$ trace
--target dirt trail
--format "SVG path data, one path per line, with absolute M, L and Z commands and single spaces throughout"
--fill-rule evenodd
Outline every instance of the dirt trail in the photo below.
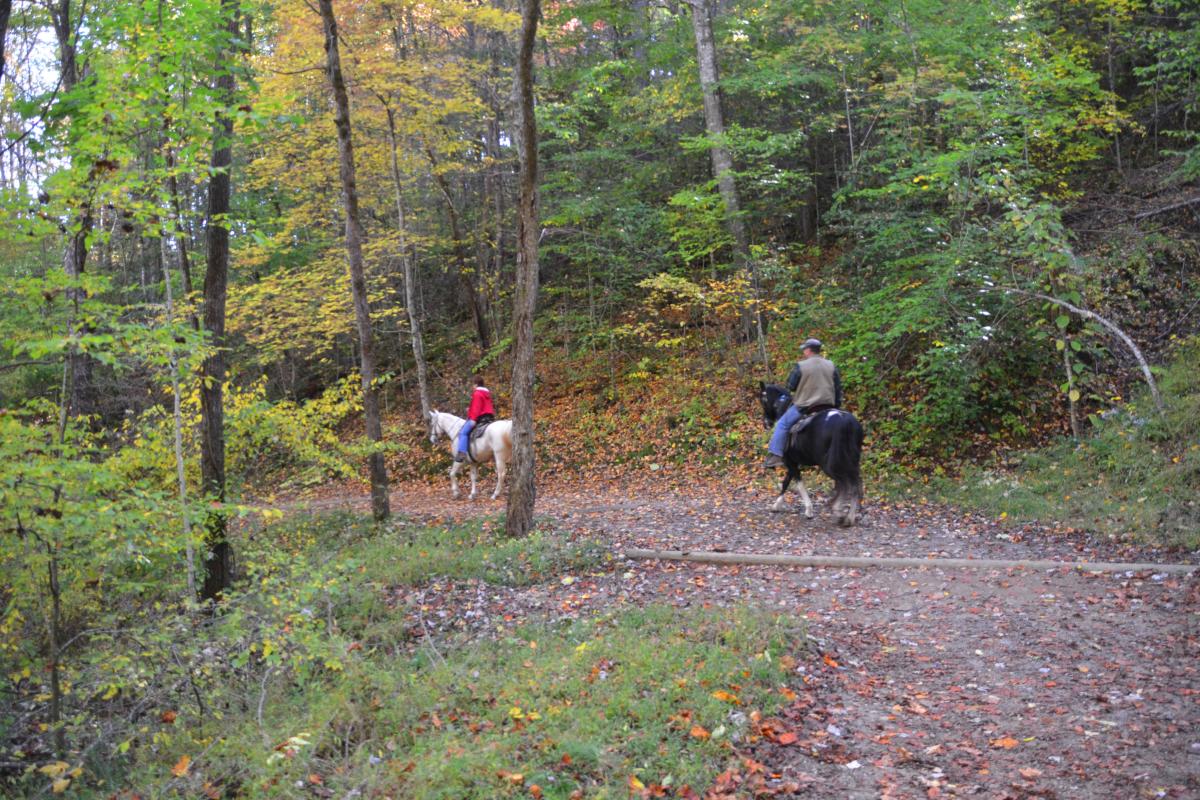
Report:
M 801 736 L 786 747 L 763 740 L 746 746 L 743 754 L 766 766 L 767 788 L 794 781 L 811 797 L 1200 798 L 1200 577 L 1147 573 L 1094 575 L 1065 570 L 915 568 L 882 570 L 786 568 L 618 560 L 613 569 L 519 590 L 467 581 L 426 587 L 396 599 L 422 607 L 422 625 L 481 637 L 529 619 L 561 619 L 603 612 L 623 603 L 663 602 L 680 607 L 749 603 L 803 620 L 820 652 L 797 656 L 797 685 L 806 690 L 783 717 Z M 818 505 L 818 519 L 768 512 L 768 490 L 693 487 L 682 493 L 651 484 L 630 489 L 549 490 L 539 499 L 538 514 L 574 535 L 600 537 L 615 548 L 636 547 L 835 555 L 1172 561 L 1197 561 L 1197 554 L 1167 554 L 1093 541 L 1080 535 L 1000 526 L 938 507 L 870 505 L 860 527 L 839 529 Z M 440 522 L 503 512 L 503 502 L 454 503 L 445 487 L 407 486 L 393 500 L 398 512 Z

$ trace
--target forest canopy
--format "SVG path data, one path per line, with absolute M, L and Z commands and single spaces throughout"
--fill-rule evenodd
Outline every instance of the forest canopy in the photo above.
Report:
M 1200 8 L 1189 0 L 547 0 L 539 4 L 512 0 L 139 0 L 14 0 L 0 14 L 0 572 L 0 659 L 14 696 L 29 700 L 23 728 L 0 726 L 0 781 L 24 747 L 57 757 L 100 745 L 118 723 L 93 724 L 88 697 L 117 697 L 160 667 L 186 682 L 180 630 L 147 640 L 145 661 L 89 663 L 69 651 L 85 629 L 134 629 L 168 606 L 244 598 L 235 580 L 284 568 L 253 546 L 241 564 L 231 537 L 274 493 L 371 479 L 377 519 L 387 517 L 388 480 L 422 480 L 444 467 L 425 444 L 429 408 L 464 410 L 473 374 L 486 373 L 503 412 L 536 420 L 538 461 L 559 470 L 745 466 L 763 455 L 754 386 L 786 376 L 805 338 L 819 337 L 840 369 L 849 406 L 868 426 L 867 470 L 918 482 L 1069 437 L 1072 445 L 1116 419 L 1144 433 L 1156 481 L 1185 488 L 1200 482 L 1200 454 L 1185 448 L 1197 389 L 1178 364 L 1194 357 L 1200 322 Z M 1195 509 L 1161 514 L 1155 528 L 1170 543 L 1198 520 Z M 244 637 L 270 658 L 258 629 Z

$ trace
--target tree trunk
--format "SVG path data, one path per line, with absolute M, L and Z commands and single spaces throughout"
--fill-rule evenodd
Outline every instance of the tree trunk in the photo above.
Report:
M 476 282 L 478 277 L 468 264 L 458 212 L 444 176 L 437 171 L 438 163 L 433 149 L 425 142 L 425 151 L 431 167 L 430 172 L 443 198 L 451 228 L 452 246 L 458 269 L 458 276 L 471 308 L 473 318 L 481 348 L 481 354 L 485 354 L 491 346 L 491 333 L 486 305 L 480 295 Z
M 6 35 L 12 8 L 12 0 L 0 0 L 0 81 L 3 77 L 5 61 L 5 49 Z
M 739 267 L 748 271 L 752 286 L 754 306 L 752 313 L 743 313 L 743 322 L 748 340 L 753 337 L 757 340 L 764 369 L 768 369 L 763 322 L 759 307 L 761 300 L 761 290 L 757 266 L 751 256 L 747 229 L 741 215 L 740 202 L 736 186 L 731 155 L 723 140 L 725 135 L 717 62 L 710 9 L 708 0 L 689 0 L 691 11 L 703 99 L 706 130 L 713 142 L 709 149 L 713 172 L 726 209 L 726 223 L 734 240 L 735 254 Z
M 226 490 L 223 390 L 226 374 L 224 347 L 230 233 L 228 223 L 231 201 L 231 183 L 233 120 L 229 112 L 235 98 L 235 77 L 229 62 L 234 56 L 233 47 L 238 31 L 236 0 L 222 0 L 221 7 L 225 41 L 219 57 L 219 73 L 215 86 L 218 102 L 224 106 L 215 119 L 205 235 L 206 267 L 203 291 L 203 326 L 212 349 L 201 365 L 201 491 L 213 501 L 224 504 Z M 205 538 L 207 550 L 201 596 L 203 600 L 216 601 L 232 584 L 232 549 L 228 539 L 224 514 L 218 511 L 207 516 Z
M 735 243 L 736 256 L 744 262 L 749 261 L 749 241 L 744 221 L 740 215 L 740 203 L 734 178 L 731 155 L 723 141 L 725 130 L 719 85 L 718 71 L 710 9 L 707 0 L 690 0 L 700 79 L 703 96 L 705 125 L 709 136 L 714 140 L 709 150 L 714 176 L 726 208 L 726 221 Z
M 1064 336 L 1063 360 L 1066 377 L 1068 401 L 1069 421 L 1072 437 L 1077 440 L 1082 436 L 1077 407 L 1074 383 L 1074 373 L 1071 355 L 1071 340 L 1069 336 Z
M 391 166 L 396 199 L 397 221 L 400 244 L 400 255 L 404 276 L 405 300 L 410 326 L 423 421 L 428 422 L 430 417 L 431 404 L 428 386 L 427 367 L 420 316 L 416 303 L 416 275 L 408 249 L 405 217 L 398 160 L 394 110 L 387 108 L 391 154 Z
M 92 360 L 84 350 L 72 346 L 67 355 L 71 375 L 69 396 L 61 400 L 67 404 L 68 416 L 93 414 L 97 409 L 98 399 L 92 375 Z M 61 0 L 51 10 L 55 32 L 59 47 L 62 95 L 68 97 L 80 81 L 70 0 Z M 63 259 L 64 272 L 73 283 L 85 273 L 88 252 L 86 239 L 94 226 L 86 185 L 85 199 L 80 203 L 76 218 L 68 227 Z M 79 306 L 86 297 L 85 290 L 72 285 L 65 294 L 72 307 L 72 321 L 68 330 L 69 337 L 78 334 Z M 90 176 L 85 183 L 92 184 Z
M 375 365 L 373 337 L 362 253 L 363 231 L 360 223 L 348 95 L 340 63 L 337 27 L 331 0 L 318 0 L 324 27 L 328 74 L 333 94 L 334 118 L 338 138 L 339 166 L 345 212 L 345 232 L 347 255 L 359 338 L 360 366 L 366 434 L 372 447 L 369 462 L 373 517 L 378 521 L 389 517 L 388 478 L 383 454 L 379 447 L 383 442 L 382 429 L 375 380 Z
M 182 431 L 181 392 L 178 357 L 173 345 L 169 355 L 169 368 L 171 377 L 173 408 L 173 441 L 176 472 L 181 510 L 181 521 L 185 544 L 187 597 L 191 603 L 196 597 L 196 582 L 194 548 L 191 531 L 187 494 L 186 467 L 183 450 Z M 173 291 L 169 263 L 169 250 L 167 230 L 164 226 L 160 240 L 163 263 L 166 309 L 168 327 L 174 323 Z M 185 259 L 184 250 L 179 250 L 179 257 L 181 264 Z M 177 238 L 182 244 L 182 235 Z
M 533 334 L 533 322 L 538 290 L 538 191 L 538 146 L 533 93 L 533 55 L 541 0 L 522 0 L 522 22 L 516 86 L 519 99 L 519 153 L 520 161 L 517 266 L 516 270 L 513 326 L 515 339 L 512 380 L 513 414 L 513 458 L 507 502 L 506 533 L 509 537 L 525 536 L 531 530 L 536 495 L 533 402 L 535 364 Z

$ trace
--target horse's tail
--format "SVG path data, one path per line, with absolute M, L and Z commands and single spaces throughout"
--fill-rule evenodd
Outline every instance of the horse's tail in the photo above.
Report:
M 862 487 L 860 466 L 862 445 L 864 436 L 863 429 L 859 421 L 850 413 L 842 412 L 832 416 L 835 427 L 831 435 L 825 470 L 836 482 L 839 491 L 845 488 L 854 497 L 862 497 Z

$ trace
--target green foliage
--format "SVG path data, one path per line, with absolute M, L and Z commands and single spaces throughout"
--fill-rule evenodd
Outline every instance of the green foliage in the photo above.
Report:
M 1115 539 L 1133 539 L 1153 545 L 1193 549 L 1200 545 L 1200 508 L 1195 499 L 1200 490 L 1200 381 L 1194 366 L 1200 354 L 1200 340 L 1180 343 L 1171 366 L 1162 374 L 1162 390 L 1171 400 L 1166 414 L 1157 416 L 1147 398 L 1126 407 L 1115 406 L 1092 419 L 1094 430 L 1080 442 L 1065 440 L 1048 449 L 1012 456 L 1009 467 L 974 468 L 956 480 L 939 482 L 934 486 L 942 498 L 1018 522 L 1033 520 L 1054 521 L 1091 530 Z
M 576 787 L 590 793 L 625 793 L 631 776 L 647 784 L 703 787 L 728 764 L 730 743 L 745 735 L 752 710 L 768 716 L 785 703 L 789 659 L 804 654 L 806 638 L 793 621 L 743 609 L 683 612 L 666 606 L 624 610 L 574 622 L 507 624 L 470 646 L 447 637 L 423 643 L 409 626 L 418 609 L 393 588 L 411 576 L 425 586 L 431 579 L 422 575 L 424 559 L 452 559 L 467 536 L 490 563 L 502 562 L 507 543 L 482 529 L 430 529 L 402 520 L 381 528 L 355 515 L 298 516 L 260 529 L 238 547 L 248 563 L 247 580 L 227 599 L 224 612 L 204 626 L 160 622 L 136 658 L 112 657 L 130 637 L 149 634 L 148 626 L 91 638 L 98 672 L 120 689 L 109 696 L 102 682 L 94 703 L 127 708 L 146 704 L 142 718 L 107 729 L 110 738 L 74 776 L 72 790 L 84 797 L 132 788 L 152 796 L 188 796 L 216 789 L 251 797 L 277 796 L 280 786 L 319 785 L 336 792 L 387 786 L 421 798 L 526 796 L 536 783 L 547 797 L 567 797 Z M 586 557 L 560 565 L 570 577 L 593 562 Z M 50 778 L 33 772 L 18 787 L 37 790 Z M 472 568 L 433 581 L 470 579 Z M 559 580 L 553 570 L 538 579 Z
M 225 424 L 227 468 L 232 488 L 237 492 L 247 484 L 261 485 L 269 478 L 282 479 L 282 487 L 301 486 L 352 476 L 354 445 L 341 437 L 338 426 L 350 415 L 360 410 L 361 396 L 359 378 L 353 375 L 330 386 L 321 396 L 300 404 L 286 399 L 271 402 L 267 397 L 265 379 L 243 386 L 227 383 Z M 111 456 L 112 467 L 132 479 L 156 481 L 164 490 L 174 483 L 173 419 L 154 409 L 127 423 L 122 434 L 127 444 Z M 199 449 L 200 395 L 197 387 L 183 398 L 184 445 L 188 458 L 189 482 L 199 485 L 199 468 L 196 457 Z

